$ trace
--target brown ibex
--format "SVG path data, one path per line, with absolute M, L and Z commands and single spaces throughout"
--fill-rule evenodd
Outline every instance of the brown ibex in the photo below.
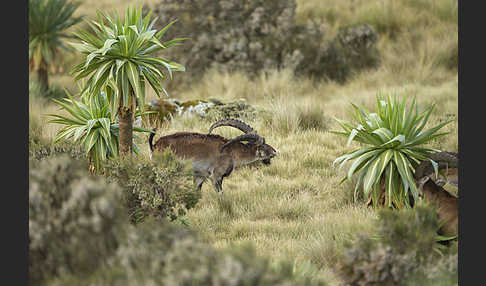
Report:
M 433 178 L 435 178 L 433 167 L 430 161 L 422 161 L 415 171 L 415 178 L 420 195 L 426 201 L 437 207 L 438 217 L 443 224 L 441 228 L 441 232 L 449 235 L 458 233 L 458 198 L 454 196 L 444 189 L 440 183 L 434 182 Z M 458 153 L 448 152 L 441 152 L 430 155 L 429 158 L 438 163 L 438 170 L 449 169 L 457 169 L 459 161 Z
M 161 137 L 153 144 L 154 133 L 150 134 L 149 140 L 149 144 L 151 152 L 160 152 L 167 148 L 171 149 L 177 157 L 183 160 L 191 160 L 194 173 L 194 183 L 197 187 L 199 191 L 206 179 L 209 178 L 217 192 L 222 193 L 222 184 L 223 178 L 229 176 L 234 168 L 249 164 L 254 162 L 261 161 L 265 164 L 270 164 L 270 159 L 277 155 L 277 151 L 272 147 L 265 143 L 265 139 L 259 135 L 248 124 L 236 119 L 223 119 L 215 123 L 211 126 L 208 134 L 204 134 L 192 132 L 179 132 Z M 237 128 L 245 133 L 232 139 L 228 139 L 216 134 L 210 134 L 213 129 L 222 126 L 229 126 Z

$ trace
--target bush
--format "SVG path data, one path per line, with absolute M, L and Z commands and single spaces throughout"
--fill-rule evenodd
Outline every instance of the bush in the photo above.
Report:
M 140 158 L 132 158 L 132 160 L 109 160 L 105 165 L 105 173 L 110 180 L 115 181 L 122 187 L 131 220 L 136 223 L 142 221 L 148 217 L 153 217 L 161 219 L 168 218 L 172 220 L 185 215 L 187 210 L 195 206 L 200 198 L 200 194 L 195 187 L 192 181 L 192 170 L 189 164 L 185 164 L 175 158 L 172 152 L 168 150 L 164 153 L 155 155 L 151 161 Z
M 305 106 L 303 107 L 299 107 L 297 110 L 298 121 L 298 125 L 301 130 L 310 130 L 312 129 L 322 131 L 327 131 L 328 127 L 331 123 L 331 119 L 323 114 L 322 109 L 318 106 Z
M 29 273 L 30 285 L 324 285 L 319 281 L 312 282 L 308 279 L 295 277 L 291 263 L 280 263 L 275 266 L 270 264 L 268 258 L 257 256 L 254 248 L 248 245 L 224 250 L 215 249 L 185 227 L 151 217 L 136 225 L 129 223 L 121 201 L 122 193 L 116 184 L 109 183 L 101 177 L 90 174 L 86 169 L 87 163 L 72 159 L 66 155 L 31 162 L 29 178 Z M 174 170 L 177 164 L 167 152 L 165 157 L 165 169 Z M 137 162 L 126 174 L 131 174 L 139 168 L 146 171 L 144 163 Z M 136 182 L 145 172 L 141 171 L 139 177 L 129 175 L 127 181 Z M 168 175 L 168 184 L 180 184 L 172 175 Z M 166 174 L 172 174 L 166 170 Z
M 36 117 L 29 113 L 29 159 L 38 161 L 53 156 L 57 155 L 66 154 L 75 159 L 81 159 L 86 158 L 85 153 L 81 146 L 64 141 L 55 144 L 49 139 L 44 137 L 44 126 Z
M 184 238 L 174 241 L 171 249 L 167 253 L 164 260 L 165 265 L 161 281 L 163 285 L 199 285 L 203 286 L 218 285 L 323 285 L 322 281 L 312 281 L 307 278 L 296 278 L 293 273 L 292 264 L 287 262 L 283 262 L 274 267 L 271 266 L 268 258 L 257 256 L 255 249 L 249 244 L 239 246 L 232 249 L 216 250 L 193 236 L 188 236 Z
M 271 267 L 267 258 L 257 256 L 254 248 L 248 245 L 240 246 L 230 249 L 217 250 L 197 237 L 195 233 L 166 221 L 161 223 L 154 220 L 148 220 L 130 229 L 126 237 L 111 260 L 111 264 L 98 269 L 89 276 L 81 277 L 64 275 L 51 282 L 51 285 L 194 285 L 289 285 L 324 285 L 319 281 L 312 282 L 308 279 L 294 277 L 291 263 L 282 263 L 275 267 Z
M 31 98 L 42 99 L 60 99 L 65 97 L 66 95 L 64 90 L 60 87 L 56 85 L 50 85 L 46 91 L 42 91 L 42 89 L 38 81 L 34 80 L 30 80 L 29 83 L 29 97 Z
M 55 144 L 49 143 L 41 143 L 35 144 L 37 143 L 31 141 L 29 144 L 29 159 L 34 160 L 41 160 L 55 156 L 65 154 L 74 159 L 82 160 L 87 159 L 84 150 L 78 144 L 74 144 L 66 142 L 59 143 Z
M 205 243 L 199 243 L 193 239 L 178 240 L 174 244 L 174 249 L 167 254 L 165 259 L 166 263 L 163 276 L 163 285 L 171 286 L 182 285 L 280 285 L 311 285 L 310 280 L 298 280 L 293 277 L 292 269 L 292 265 L 288 263 L 284 263 L 277 271 L 271 268 L 268 259 L 257 256 L 254 248 L 250 245 L 243 245 L 232 250 L 218 251 L 212 248 L 207 247 Z
M 434 209 L 425 205 L 417 205 L 413 210 L 405 209 L 398 211 L 383 209 L 379 211 L 379 219 L 376 231 L 376 237 L 357 236 L 354 243 L 348 243 L 344 252 L 341 256 L 337 268 L 338 272 L 347 285 L 428 285 L 432 282 L 436 282 L 437 277 L 447 274 L 441 281 L 450 283 L 440 285 L 457 285 L 457 245 L 453 245 L 448 249 L 442 251 L 442 257 L 438 253 L 441 247 L 436 240 L 436 235 L 439 228 L 438 218 Z
M 397 95 L 391 96 L 378 93 L 376 97 L 376 112 L 368 112 L 364 107 L 351 103 L 352 108 L 350 112 L 354 122 L 350 123 L 336 118 L 343 131 L 330 131 L 335 134 L 347 137 L 347 146 L 353 141 L 361 143 L 361 147 L 337 158 L 332 164 L 340 163 L 339 168 L 343 167 L 347 162 L 353 160 L 344 179 L 350 180 L 353 175 L 359 173 L 358 182 L 355 187 L 354 193 L 356 198 L 361 190 L 374 207 L 383 206 L 399 208 L 405 207 L 410 208 L 412 200 L 418 200 L 418 191 L 413 174 L 418 162 L 430 160 L 436 167 L 437 163 L 430 159 L 430 155 L 441 150 L 424 146 L 436 138 L 448 133 L 437 133 L 440 129 L 453 120 L 444 121 L 425 130 L 424 128 L 435 106 L 434 104 L 428 106 L 419 112 L 415 96 L 410 104 L 406 95 L 400 100 Z
M 295 19 L 297 5 L 295 0 L 270 0 L 246 1 L 230 0 L 220 1 L 162 0 L 154 8 L 154 13 L 158 15 L 161 23 L 168 23 L 175 19 L 179 20 L 168 33 L 170 38 L 176 35 L 190 38 L 172 55 L 178 58 L 185 67 L 189 75 L 198 76 L 208 69 L 215 69 L 224 72 L 242 71 L 256 76 L 262 71 L 285 68 L 289 68 L 297 73 L 318 77 L 323 77 L 343 82 L 355 67 L 376 67 L 378 56 L 376 46 L 377 34 L 371 26 L 363 25 L 347 29 L 342 33 L 354 43 L 356 39 L 367 43 L 358 49 L 354 46 L 348 47 L 349 42 L 343 42 L 341 35 L 334 39 L 327 39 L 323 24 L 311 21 L 306 25 L 297 25 Z
M 32 147 L 40 145 L 45 144 L 47 140 L 45 140 L 43 135 L 44 129 L 42 123 L 29 112 L 29 147 Z
M 106 258 L 115 251 L 119 242 L 119 238 L 117 234 L 121 228 L 121 219 L 124 215 L 117 185 L 106 183 L 102 178 L 90 176 L 84 163 L 70 158 L 65 155 L 41 161 L 30 161 L 29 172 L 29 274 L 30 284 L 38 284 L 50 277 L 64 274 L 89 273 L 105 262 Z

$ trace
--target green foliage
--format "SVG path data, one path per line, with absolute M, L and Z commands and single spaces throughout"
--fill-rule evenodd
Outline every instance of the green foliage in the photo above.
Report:
M 66 154 L 72 158 L 81 159 L 85 157 L 84 149 L 78 144 L 74 144 L 67 142 L 61 142 L 54 144 L 50 139 L 45 137 L 45 126 L 29 111 L 29 160 L 41 160 L 49 157 L 55 155 Z
M 172 71 L 184 71 L 184 66 L 161 57 L 153 57 L 152 54 L 178 44 L 185 39 L 176 38 L 169 41 L 161 42 L 165 32 L 174 22 L 170 23 L 159 31 L 153 29 L 156 19 L 150 21 L 151 13 L 142 18 L 141 8 L 133 9 L 127 8 L 123 22 L 119 17 L 117 13 L 112 17 L 98 10 L 98 21 L 87 22 L 92 32 L 82 29 L 77 30 L 73 35 L 82 42 L 70 44 L 87 58 L 73 68 L 72 72 L 77 80 L 88 77 L 87 86 L 89 90 L 88 95 L 96 95 L 105 87 L 112 111 L 118 110 L 118 106 L 121 102 L 124 107 L 130 107 L 136 100 L 142 109 L 145 103 L 145 85 L 147 81 L 158 96 L 162 92 L 167 93 L 160 83 L 165 77 L 161 71 L 162 67 L 166 69 L 172 79 Z
M 207 0 L 196 1 L 188 0 L 160 0 L 154 11 L 160 18 L 162 23 L 181 18 L 183 23 L 168 33 L 188 35 L 191 41 L 172 53 L 186 66 L 191 67 L 187 75 L 195 79 L 208 69 L 214 69 L 224 72 L 242 71 L 256 77 L 262 72 L 283 68 L 291 70 L 296 74 L 342 81 L 348 78 L 355 69 L 354 60 L 370 59 L 371 64 L 365 67 L 372 67 L 377 65 L 376 32 L 372 29 L 367 29 L 366 33 L 351 31 L 352 38 L 365 44 L 358 51 L 340 43 L 339 38 L 328 39 L 324 22 L 310 21 L 304 25 L 296 23 L 297 4 L 295 0 L 240 1 L 236 0 L 215 1 Z
M 67 0 L 29 0 L 29 55 L 30 69 L 38 70 L 41 67 L 47 71 L 48 66 L 54 64 L 62 58 L 59 52 L 59 47 L 66 49 L 68 48 L 63 44 L 62 39 L 68 37 L 65 31 L 70 27 L 81 21 L 81 17 L 73 17 L 73 13 L 79 6 L 81 2 L 71 2 Z
M 63 154 L 67 155 L 71 158 L 79 160 L 85 159 L 85 153 L 82 146 L 78 144 L 74 144 L 67 142 L 61 142 L 56 144 L 48 143 L 36 143 L 30 140 L 29 145 L 29 159 L 32 160 L 37 160 L 37 161 Z
M 268 259 L 257 256 L 254 248 L 248 244 L 240 246 L 234 249 L 230 249 L 220 252 L 192 239 L 187 239 L 174 242 L 174 250 L 168 253 L 166 257 L 166 266 L 164 271 L 163 285 L 243 285 L 322 285 L 322 283 L 316 282 L 311 282 L 310 279 L 296 279 L 293 274 L 293 268 L 292 264 L 284 262 L 276 267 L 278 271 L 271 267 Z
M 30 285 L 295 285 L 324 285 L 318 281 L 311 282 L 308 278 L 296 277 L 292 264 L 287 262 L 271 264 L 268 258 L 258 256 L 251 245 L 237 246 L 230 249 L 217 250 L 208 244 L 191 231 L 182 226 L 151 217 L 138 224 L 130 224 L 122 203 L 122 195 L 119 185 L 106 182 L 105 178 L 89 174 L 84 163 L 71 159 L 67 155 L 39 161 L 31 161 L 29 173 L 29 271 Z M 156 180 L 161 184 L 181 185 L 181 181 L 174 175 L 182 173 L 175 166 L 180 166 L 168 152 L 158 162 L 166 167 L 165 175 L 156 171 L 157 178 L 148 178 L 152 183 Z M 139 176 L 131 177 L 125 181 L 135 183 L 133 189 L 140 189 L 138 185 L 147 173 L 145 165 L 138 163 L 125 173 L 138 172 Z M 178 191 L 183 191 L 180 186 Z M 126 185 L 121 188 L 127 189 Z
M 312 106 L 308 107 L 300 107 L 297 109 L 298 121 L 298 125 L 300 129 L 305 130 L 314 130 L 327 131 L 330 123 L 330 119 L 323 114 L 322 109 L 318 106 Z
M 32 99 L 36 100 L 45 99 L 58 99 L 58 100 L 65 97 L 65 91 L 57 85 L 53 85 L 49 86 L 47 90 L 42 90 L 42 88 L 40 84 L 36 81 L 31 80 L 30 82 L 29 80 L 29 100 Z
M 29 168 L 29 278 L 32 284 L 38 284 L 49 277 L 61 274 L 76 273 L 87 273 L 93 271 L 99 266 L 106 262 L 106 258 L 116 250 L 119 240 L 118 232 L 120 231 L 124 211 L 120 203 L 120 194 L 116 185 L 106 183 L 102 178 L 89 176 L 85 165 L 81 161 L 73 160 L 66 155 L 39 161 L 31 161 Z
M 428 119 L 433 110 L 434 104 L 419 112 L 415 98 L 407 110 L 407 99 L 405 95 L 400 102 L 397 96 L 392 99 L 389 94 L 386 98 L 379 93 L 376 97 L 377 113 L 370 113 L 363 107 L 352 104 L 354 112 L 350 114 L 356 122 L 355 125 L 336 119 L 344 132 L 331 131 L 336 134 L 348 137 L 348 144 L 353 140 L 368 146 L 357 149 L 339 157 L 333 163 L 340 163 L 340 168 L 349 160 L 354 160 L 353 164 L 349 167 L 346 179 L 350 180 L 354 173 L 360 173 L 355 189 L 355 199 L 358 195 L 359 186 L 362 186 L 364 197 L 371 200 L 375 207 L 382 201 L 387 206 L 400 208 L 405 206 L 410 208 L 409 195 L 409 190 L 414 200 L 418 200 L 418 192 L 413 175 L 415 168 L 421 160 L 429 160 L 437 173 L 437 163 L 427 157 L 433 152 L 439 152 L 439 150 L 420 146 L 432 140 L 447 133 L 435 133 L 445 125 L 451 122 L 451 120 L 442 122 L 435 126 L 424 130 Z
M 29 112 L 29 150 L 30 152 L 30 148 L 36 146 L 36 145 L 45 144 L 47 140 L 44 138 L 43 134 L 44 130 L 44 126 L 33 114 Z
M 212 122 L 226 118 L 237 118 L 241 119 L 245 121 L 252 121 L 256 119 L 260 115 L 260 111 L 253 106 L 249 104 L 244 100 L 237 100 L 235 101 L 218 104 L 212 106 L 207 109 L 205 117 L 208 121 Z
M 131 220 L 137 223 L 142 221 L 149 217 L 155 217 L 161 219 L 169 218 L 170 220 L 174 220 L 185 215 L 187 210 L 193 208 L 200 198 L 200 194 L 196 189 L 192 181 L 192 170 L 189 164 L 185 164 L 177 160 L 171 152 L 168 150 L 159 155 L 154 155 L 153 159 L 149 161 L 142 158 L 133 158 L 130 160 L 111 160 L 107 161 L 104 167 L 105 173 L 109 179 L 117 182 L 122 186 L 124 193 L 126 202 Z
M 456 70 L 457 72 L 459 60 L 458 42 L 456 38 L 456 40 L 446 44 L 446 48 L 438 54 L 436 61 L 437 66 L 438 65 L 442 65 L 447 68 L 451 70 Z
M 336 268 L 347 285 L 436 285 L 437 277 L 442 277 L 441 282 L 446 283 L 441 285 L 457 285 L 457 244 L 453 244 L 439 252 L 439 248 L 445 248 L 436 241 L 439 224 L 435 209 L 425 205 L 417 205 L 414 210 L 404 209 L 399 211 L 387 209 L 380 209 L 378 223 L 376 230 L 376 235 L 372 237 L 358 234 L 353 242 L 346 246 L 344 252 L 339 258 L 339 262 Z
M 109 107 L 109 103 L 105 94 L 99 92 L 97 96 L 81 96 L 81 101 L 76 100 L 67 92 L 68 97 L 61 100 L 53 99 L 60 107 L 71 115 L 71 117 L 57 114 L 49 114 L 53 119 L 47 122 L 66 125 L 57 133 L 54 143 L 73 138 L 74 142 L 83 145 L 91 164 L 90 171 L 101 171 L 101 162 L 109 158 L 114 158 L 118 157 L 118 135 L 119 131 L 118 120 L 114 118 Z M 145 129 L 133 127 L 133 131 L 144 132 L 152 132 Z M 138 148 L 133 142 L 133 150 L 138 153 Z
M 115 255 L 113 255 L 109 266 L 104 266 L 88 275 L 82 277 L 73 275 L 64 275 L 50 281 L 50 285 L 193 285 L 290 285 L 325 285 L 320 281 L 311 281 L 307 278 L 297 278 L 293 273 L 292 264 L 284 262 L 276 265 L 271 265 L 268 259 L 257 255 L 255 249 L 250 245 L 237 246 L 231 249 L 217 250 L 201 240 L 192 232 L 170 223 L 149 220 L 134 227 L 130 226 L 125 239 L 120 244 Z

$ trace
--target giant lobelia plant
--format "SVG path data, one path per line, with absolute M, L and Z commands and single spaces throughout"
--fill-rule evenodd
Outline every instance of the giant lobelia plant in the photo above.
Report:
M 145 103 L 145 86 L 147 82 L 159 97 L 161 92 L 167 93 L 160 82 L 167 77 L 162 73 L 163 68 L 167 70 L 170 78 L 172 78 L 172 71 L 184 71 L 184 67 L 177 63 L 161 57 L 155 57 L 153 54 L 180 43 L 185 38 L 175 38 L 169 41 L 161 42 L 164 33 L 174 22 L 170 23 L 159 31 L 152 28 L 157 18 L 151 19 L 151 10 L 146 16 L 142 18 L 142 6 L 138 9 L 127 8 L 123 22 L 116 12 L 112 17 L 98 10 L 98 21 L 87 21 L 92 32 L 82 29 L 77 30 L 74 34 L 82 43 L 71 43 L 77 50 L 86 56 L 83 61 L 74 67 L 71 73 L 75 75 L 75 80 L 88 77 L 86 84 L 89 90 L 88 95 L 95 95 L 104 89 L 113 112 L 117 114 L 119 121 L 119 150 L 120 156 L 130 155 L 132 151 L 132 123 L 135 110 L 137 105 L 143 110 Z
M 60 100 L 52 99 L 60 106 L 62 110 L 66 111 L 70 116 L 58 114 L 47 114 L 55 118 L 47 122 L 65 125 L 56 135 L 54 143 L 64 140 L 71 139 L 75 142 L 84 146 L 90 164 L 89 168 L 91 172 L 97 172 L 101 171 L 102 161 L 111 158 L 117 158 L 119 154 L 118 144 L 119 130 L 119 126 L 117 118 L 112 119 L 113 117 L 109 106 L 109 102 L 105 93 L 101 92 L 96 95 L 86 96 L 87 92 L 85 89 L 80 101 L 73 98 L 73 96 L 66 91 L 67 97 Z M 133 127 L 133 130 L 139 132 L 153 132 L 142 128 Z M 132 142 L 134 152 L 138 154 L 139 148 Z
M 29 62 L 30 70 L 36 71 L 38 80 L 41 86 L 42 91 L 45 92 L 49 87 L 48 72 L 48 68 L 51 67 L 63 57 L 58 48 L 68 49 L 61 40 L 70 37 L 66 32 L 67 29 L 81 21 L 82 17 L 73 17 L 75 11 L 79 6 L 81 2 L 73 2 L 65 0 L 29 0 Z
M 423 145 L 438 137 L 442 136 L 448 133 L 435 133 L 451 121 L 446 121 L 428 129 L 424 129 L 435 105 L 431 105 L 420 111 L 414 97 L 412 103 L 407 106 L 407 99 L 406 95 L 400 101 L 397 96 L 392 97 L 379 94 L 376 97 L 376 113 L 369 112 L 364 107 L 353 104 L 351 115 L 356 123 L 352 124 L 335 118 L 344 131 L 330 131 L 336 134 L 346 136 L 348 146 L 353 140 L 362 144 L 363 146 L 335 159 L 334 164 L 340 163 L 339 168 L 343 167 L 349 160 L 354 160 L 347 172 L 347 176 L 341 181 L 351 180 L 352 175 L 360 173 L 355 187 L 354 194 L 355 201 L 361 189 L 365 198 L 375 207 L 382 204 L 395 208 L 410 207 L 410 193 L 414 200 L 418 200 L 418 193 L 413 174 L 420 161 L 429 160 L 432 164 L 437 176 L 437 163 L 429 158 L 430 153 L 441 151 Z

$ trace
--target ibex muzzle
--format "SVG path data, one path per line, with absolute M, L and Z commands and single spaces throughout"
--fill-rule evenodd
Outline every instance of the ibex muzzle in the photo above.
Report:
M 209 178 L 217 192 L 222 193 L 222 184 L 223 178 L 229 176 L 235 168 L 255 162 L 261 161 L 265 164 L 270 164 L 270 160 L 277 155 L 277 151 L 272 147 L 265 143 L 265 139 L 257 134 L 248 124 L 236 119 L 225 119 L 217 122 L 211 126 L 208 134 L 204 134 L 192 132 L 179 132 L 159 138 L 155 144 L 152 144 L 154 134 L 152 133 L 149 138 L 149 145 L 152 152 L 160 152 L 167 148 L 171 149 L 177 157 L 183 160 L 191 160 L 194 173 L 194 182 L 198 189 L 200 190 L 205 180 Z M 209 133 L 215 128 L 221 126 L 229 126 L 237 128 L 246 133 L 232 139 L 228 139 L 221 136 Z

